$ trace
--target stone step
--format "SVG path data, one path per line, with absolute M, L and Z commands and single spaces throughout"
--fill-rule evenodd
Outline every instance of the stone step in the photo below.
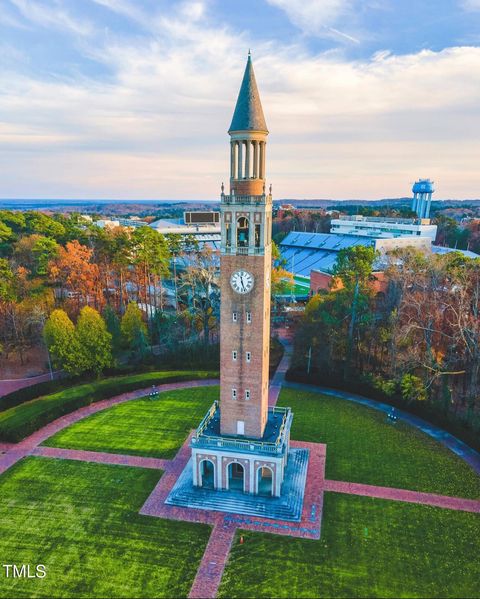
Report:
M 197 509 L 217 511 L 282 520 L 295 521 L 300 520 L 301 516 L 309 452 L 304 449 L 293 449 L 290 453 L 286 471 L 285 481 L 282 487 L 282 494 L 280 498 L 267 497 L 245 494 L 240 491 L 222 490 L 212 490 L 194 487 L 192 481 L 192 472 L 191 461 L 187 465 L 175 484 L 166 501 L 170 505 L 178 505 Z

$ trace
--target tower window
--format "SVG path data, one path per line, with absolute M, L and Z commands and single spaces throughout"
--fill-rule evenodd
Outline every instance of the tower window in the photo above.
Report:
M 250 400 L 250 390 L 246 389 L 248 390 L 245 390 L 245 398 L 246 400 Z
M 232 352 L 232 357 L 233 361 L 236 361 L 237 359 L 237 352 L 238 351 L 234 350 Z
M 251 352 L 247 351 L 246 354 L 246 360 L 248 364 L 251 360 Z
M 233 312 L 232 315 L 232 320 L 233 322 L 237 322 L 237 312 Z
M 243 421 L 238 420 L 237 423 L 237 435 L 244 435 L 245 433 L 245 422 Z
M 229 247 L 231 246 L 231 227 L 229 223 L 226 223 L 225 226 L 225 238 L 226 246 Z
M 236 388 L 232 388 L 232 399 L 235 400 L 237 399 L 237 392 Z
M 255 247 L 258 248 L 260 247 L 261 233 L 261 226 L 260 224 L 256 224 L 255 227 Z
M 252 321 L 252 316 L 251 312 L 246 312 L 246 320 L 248 324 L 249 322 L 249 325 Z

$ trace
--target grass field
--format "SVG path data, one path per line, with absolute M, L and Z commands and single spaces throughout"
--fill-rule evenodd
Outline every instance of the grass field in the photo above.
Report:
M 0 597 L 187 597 L 211 530 L 205 525 L 169 521 L 139 515 L 138 511 L 159 479 L 159 471 L 37 458 L 27 458 L 0 477 L 0 564 L 45 564 L 48 575 L 42 579 L 5 579 L 3 567 L 0 573 Z
M 245 542 L 239 545 L 237 534 L 222 582 L 219 597 L 434 597 L 480 597 L 480 520 L 479 515 L 389 501 L 328 493 L 325 498 L 322 538 L 319 542 L 250 532 L 242 532 Z
M 213 401 L 219 397 L 219 386 L 204 387 L 194 388 L 162 393 L 155 399 L 146 398 L 127 402 L 97 413 L 66 428 L 47 440 L 44 444 L 55 447 L 79 449 L 155 457 L 172 459 L 182 445 L 191 429 L 197 427 Z
M 428 492 L 472 498 L 480 498 L 480 479 L 468 465 L 452 452 L 420 431 L 399 421 L 396 425 L 387 424 L 384 413 L 342 399 L 290 389 L 283 389 L 278 404 L 291 406 L 294 413 L 292 432 L 292 439 L 327 443 L 326 477 L 332 479 L 403 488 Z
M 201 371 L 157 371 L 124 376 L 110 377 L 71 387 L 46 395 L 10 408 L 0 412 L 0 441 L 17 442 L 59 417 L 86 405 L 126 392 L 149 387 L 153 384 L 211 378 L 217 377 L 219 372 Z

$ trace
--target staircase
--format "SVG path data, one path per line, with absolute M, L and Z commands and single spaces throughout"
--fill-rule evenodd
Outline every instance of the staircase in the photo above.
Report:
M 265 497 L 229 490 L 213 490 L 194 487 L 192 479 L 192 465 L 190 460 L 169 495 L 165 503 L 190 508 L 240 514 L 286 521 L 299 521 L 301 518 L 309 453 L 308 449 L 291 449 L 285 474 L 281 497 Z

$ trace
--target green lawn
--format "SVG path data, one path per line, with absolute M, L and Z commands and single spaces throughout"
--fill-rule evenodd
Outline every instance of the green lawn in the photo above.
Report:
M 480 597 L 480 519 L 479 515 L 389 501 L 328 493 L 325 498 L 322 537 L 320 541 L 302 540 L 259 533 L 243 532 L 245 543 L 239 544 L 237 535 L 221 585 L 219 597 Z
M 187 371 L 157 371 L 124 376 L 110 377 L 71 387 L 46 395 L 10 408 L 0 412 L 0 441 L 17 442 L 59 417 L 91 403 L 123 393 L 149 387 L 153 384 L 199 379 L 214 378 L 218 376 L 218 372 L 202 371 Z
M 127 402 L 97 413 L 66 428 L 47 440 L 44 444 L 55 447 L 99 451 L 165 458 L 173 458 L 185 440 L 192 428 L 196 428 L 212 403 L 219 397 L 219 386 L 193 388 L 162 393 L 155 399 L 146 398 Z
M 211 530 L 205 525 L 169 521 L 138 515 L 139 510 L 159 479 L 159 471 L 41 458 L 27 458 L 0 477 L 0 564 L 46 564 L 47 576 L 43 579 L 6 579 L 3 567 L 0 572 L 0 597 L 187 597 Z
M 294 412 L 292 439 L 327 443 L 326 478 L 402 488 L 472 498 L 480 498 L 480 479 L 468 465 L 452 452 L 422 432 L 406 424 L 399 422 L 395 425 L 388 424 L 384 413 L 342 399 L 290 389 L 282 389 L 279 404 L 291 406 Z

